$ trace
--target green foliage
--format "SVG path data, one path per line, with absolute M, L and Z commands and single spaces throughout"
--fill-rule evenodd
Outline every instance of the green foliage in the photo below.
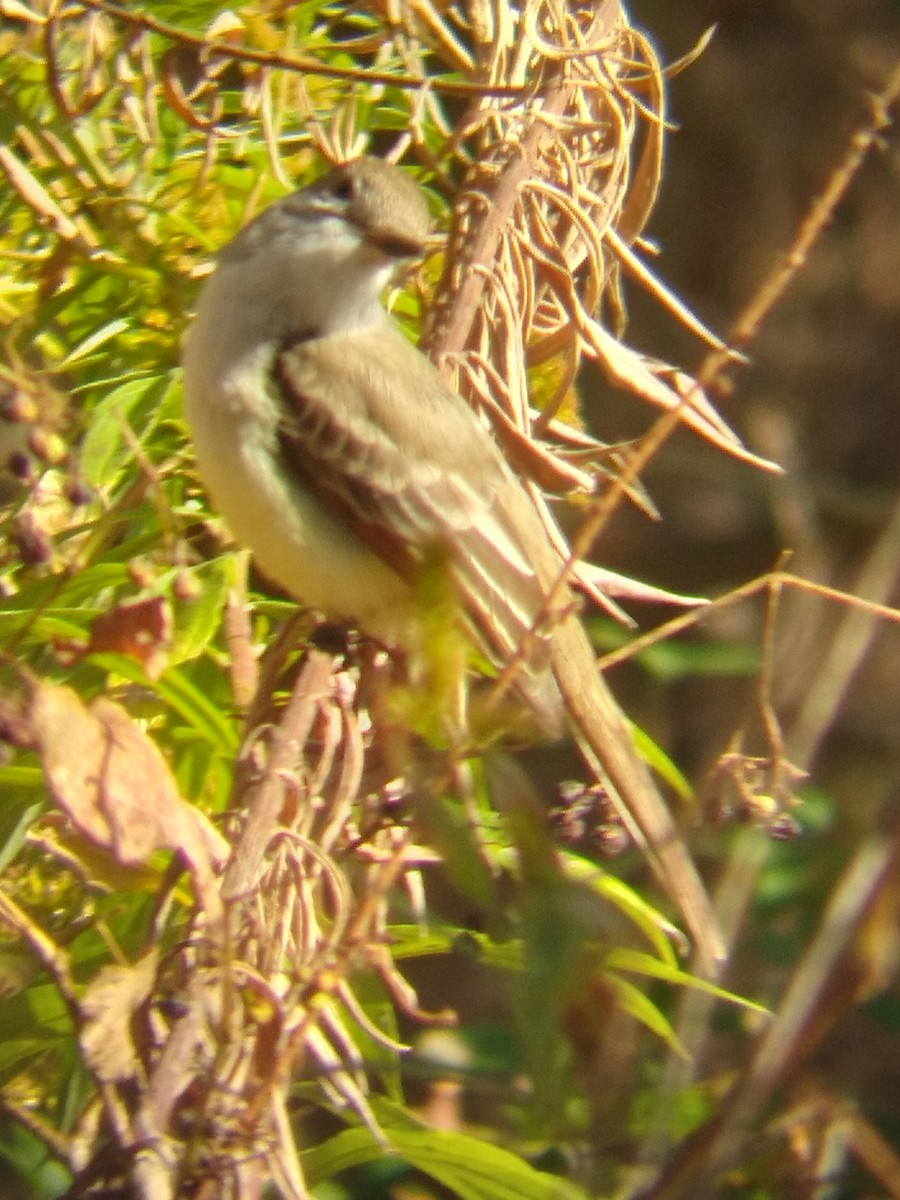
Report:
M 578 1200 L 586 1194 L 563 1179 L 534 1169 L 520 1158 L 482 1140 L 452 1132 L 399 1125 L 383 1120 L 391 1151 L 424 1175 L 448 1188 L 463 1200 L 510 1200 L 521 1197 L 531 1200 Z M 303 1163 L 311 1185 L 354 1167 L 383 1159 L 385 1150 L 365 1129 L 350 1129 L 303 1155 Z

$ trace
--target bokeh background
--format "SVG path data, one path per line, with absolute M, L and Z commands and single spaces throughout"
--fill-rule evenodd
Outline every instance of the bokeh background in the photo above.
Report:
M 732 373 L 734 389 L 720 409 L 754 451 L 783 463 L 783 478 L 752 471 L 680 433 L 659 455 L 645 478 L 663 517 L 659 524 L 621 509 L 598 547 L 602 560 L 670 587 L 719 595 L 765 571 L 788 549 L 793 571 L 824 584 L 900 604 L 900 134 L 888 127 L 787 294 L 750 346 L 751 364 Z M 669 84 L 670 139 L 660 199 L 648 232 L 659 245 L 658 272 L 704 320 L 725 336 L 754 291 L 775 268 L 865 118 L 869 97 L 882 86 L 900 57 L 900 5 L 893 0 L 778 0 L 774 2 L 633 0 L 630 14 L 652 37 L 664 62 L 681 58 L 712 23 L 717 30 L 703 56 Z M 777 620 L 774 699 L 788 744 L 812 771 L 812 785 L 799 815 L 801 838 L 769 852 L 731 978 L 752 995 L 763 979 L 785 981 L 807 947 L 834 882 L 863 838 L 897 826 L 900 795 L 900 628 L 886 623 L 860 631 L 867 650 L 829 656 L 848 614 L 840 605 L 799 594 L 784 596 Z M 750 750 L 760 751 L 752 678 L 724 672 L 683 676 L 659 694 L 632 667 L 617 673 L 632 701 L 646 699 L 650 721 L 680 763 L 701 780 L 737 726 L 747 723 Z M 837 1093 L 859 1103 L 893 1141 L 900 1131 L 900 998 L 895 980 L 833 1029 L 811 1064 Z M 695 369 L 703 352 L 657 305 L 630 286 L 628 341 L 652 354 Z M 610 439 L 633 435 L 645 418 L 630 400 L 592 377 L 585 380 L 593 427 Z M 758 602 L 724 610 L 684 641 L 761 645 L 762 606 Z M 812 711 L 820 699 L 831 714 L 819 729 Z M 666 614 L 633 609 L 643 627 Z
M 856 592 L 861 572 L 893 517 L 900 481 L 900 136 L 889 127 L 793 284 L 750 348 L 751 364 L 731 373 L 735 391 L 719 407 L 754 451 L 782 463 L 787 473 L 779 479 L 727 460 L 687 435 L 678 435 L 653 464 L 646 481 L 664 519 L 654 525 L 635 512 L 620 511 L 599 548 L 600 558 L 674 588 L 717 595 L 772 567 L 783 550 L 791 550 L 793 571 L 831 586 Z M 680 59 L 712 24 L 717 29 L 702 58 L 669 82 L 669 114 L 677 129 L 669 136 L 661 196 L 647 233 L 660 246 L 655 269 L 705 322 L 725 336 L 748 300 L 779 262 L 864 119 L 869 96 L 884 84 L 900 53 L 900 5 L 893 0 L 781 0 L 765 3 L 707 0 L 688 4 L 638 0 L 629 7 L 633 20 L 649 32 L 664 62 Z M 842 704 L 840 725 L 821 749 L 823 771 L 840 772 L 855 811 L 865 792 L 865 823 L 900 777 L 900 632 L 884 624 Z M 778 626 L 777 700 L 786 723 L 810 695 L 842 610 L 794 596 L 785 603 Z M 694 768 L 718 751 L 726 727 L 739 717 L 746 693 L 718 681 L 716 706 L 692 701 L 696 682 L 673 690 L 669 734 Z M 630 285 L 628 340 L 645 351 L 691 370 L 702 360 L 702 348 L 652 301 Z M 596 378 L 586 380 L 593 427 L 610 439 L 633 435 L 647 415 Z M 753 636 L 760 614 L 749 606 L 717 618 L 707 627 L 728 637 Z M 882 578 L 885 600 L 899 598 L 889 579 L 900 553 L 900 536 L 888 536 L 896 553 Z M 638 613 L 642 626 L 662 614 Z

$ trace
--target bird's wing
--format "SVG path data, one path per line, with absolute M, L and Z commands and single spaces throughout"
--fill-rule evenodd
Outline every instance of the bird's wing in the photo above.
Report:
M 496 660 L 504 661 L 528 635 L 561 566 L 526 492 L 509 472 L 490 438 L 458 395 L 449 390 L 430 364 L 389 324 L 383 331 L 352 335 L 352 355 L 349 335 L 308 339 L 285 349 L 276 363 L 275 376 L 284 408 L 280 438 L 285 459 L 326 507 L 341 516 L 375 553 L 401 574 L 414 579 L 416 567 L 432 552 L 445 553 L 467 615 Z M 597 672 L 591 648 L 579 620 L 561 596 L 552 638 L 529 637 L 532 656 L 517 688 L 547 720 L 549 730 L 556 718 L 551 705 L 561 696 L 585 758 L 598 779 L 610 785 L 610 795 L 683 912 L 707 959 L 721 957 L 721 945 L 705 891 L 671 816 L 635 748 L 619 706 Z M 546 656 L 552 659 L 553 697 L 541 686 L 552 679 L 543 669 Z
M 537 522 L 530 500 L 505 465 L 491 439 L 464 401 L 447 387 L 433 366 L 390 323 L 377 330 L 302 339 L 283 349 L 276 361 L 274 377 L 284 412 L 278 435 L 285 460 L 326 508 L 343 520 L 378 556 L 410 581 L 426 563 L 446 560 L 466 614 L 495 661 L 504 661 L 515 651 L 541 611 L 545 593 L 521 529 L 523 505 Z M 541 637 L 530 637 L 527 666 L 542 671 L 549 658 Z

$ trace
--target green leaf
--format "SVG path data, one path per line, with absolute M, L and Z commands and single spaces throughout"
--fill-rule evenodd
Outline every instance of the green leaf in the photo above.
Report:
M 691 784 L 661 747 L 643 730 L 632 722 L 628 724 L 638 753 L 651 768 L 670 786 L 683 801 L 688 802 L 693 801 L 694 793 Z
M 153 375 L 129 380 L 114 388 L 94 408 L 79 454 L 80 469 L 85 482 L 95 488 L 110 487 L 118 477 L 119 471 L 133 459 L 133 451 L 125 442 L 123 432 L 133 411 L 140 405 L 159 407 L 170 384 L 169 376 Z
M 610 973 L 605 975 L 606 980 L 615 992 L 622 1009 L 660 1038 L 679 1056 L 686 1059 L 690 1057 L 671 1024 L 661 1011 L 643 992 L 628 981 Z
M 153 691 L 182 717 L 193 731 L 227 757 L 231 757 L 237 750 L 237 732 L 233 721 L 179 668 L 168 668 L 160 679 L 150 679 L 139 663 L 123 655 L 105 652 L 91 656 L 91 661 L 113 674 L 120 675 Z
M 0 1084 L 6 1083 L 25 1064 L 51 1051 L 72 1036 L 72 1023 L 70 1014 L 55 985 L 45 982 L 39 982 L 4 999 L 0 1005 L 0 1026 L 3 1030 L 3 1036 L 0 1040 Z
M 171 659 L 173 665 L 198 657 L 209 645 L 219 630 L 229 589 L 234 583 L 234 562 L 231 556 L 223 556 L 187 571 L 198 586 L 197 595 L 185 600 L 173 600 L 174 635 Z M 176 572 L 171 572 L 170 580 L 176 578 Z M 159 580 L 156 587 L 161 587 L 165 581 Z
M 586 1194 L 567 1180 L 536 1170 L 516 1155 L 468 1135 L 449 1131 L 424 1129 L 386 1129 L 390 1149 L 386 1151 L 367 1130 L 360 1128 L 346 1131 L 302 1155 L 303 1170 L 311 1187 L 344 1170 L 394 1154 L 455 1193 L 462 1200 L 583 1200 Z
M 444 925 L 440 929 L 430 928 L 423 931 L 415 924 L 392 924 L 389 928 L 391 939 L 392 957 L 397 961 L 440 955 L 456 955 L 469 961 L 474 960 L 509 971 L 521 969 L 523 963 L 522 942 L 519 938 L 509 938 L 501 942 L 496 941 L 487 934 L 461 926 Z
M 116 318 L 93 332 L 63 358 L 56 366 L 56 371 L 69 368 L 89 355 L 95 350 L 128 328 L 129 322 L 121 318 Z
M 688 677 L 746 677 L 755 675 L 761 666 L 758 647 L 744 644 L 715 641 L 693 642 L 681 642 L 667 639 L 641 652 L 639 658 L 643 666 L 660 681 L 671 683 Z
M 605 964 L 608 969 L 616 971 L 628 971 L 664 981 L 674 985 L 688 987 L 761 1014 L 768 1015 L 769 1011 L 765 1006 L 722 988 L 706 980 L 663 962 L 639 951 L 622 947 L 611 950 L 606 956 Z
M 672 936 L 681 936 L 664 916 L 637 892 L 623 881 L 603 870 L 591 861 L 572 853 L 565 855 L 566 874 L 570 878 L 588 886 L 636 925 L 652 944 L 660 958 L 674 967 L 677 961 L 672 942 Z
M 4 812 L 4 827 L 12 816 L 16 818 L 0 847 L 0 872 L 4 871 L 17 856 L 25 842 L 30 829 L 45 807 L 44 800 L 37 803 L 29 803 L 17 811 L 17 806 L 10 804 L 12 811 L 8 814 Z M 27 785 L 34 790 L 44 789 L 44 774 L 39 768 L 18 768 L 18 772 L 27 773 L 31 777 Z M 6 772 L 0 772 L 0 789 L 6 782 Z M 5 768 L 11 773 L 17 768 Z
M 670 638 L 643 649 L 636 656 L 636 660 L 650 675 L 664 682 L 671 682 L 690 677 L 741 677 L 755 674 L 759 669 L 759 649 L 753 645 L 715 640 L 678 640 Z M 597 647 L 605 651 L 621 648 L 629 643 L 629 634 L 613 620 L 594 616 L 588 621 L 592 640 Z

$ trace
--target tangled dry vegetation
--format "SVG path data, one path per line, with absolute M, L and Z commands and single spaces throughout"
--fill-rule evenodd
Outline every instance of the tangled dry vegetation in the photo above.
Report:
M 649 41 L 629 24 L 618 2 L 441 5 L 426 2 L 217 12 L 203 4 L 180 23 L 177 6 L 120 7 L 98 0 L 4 7 L 3 46 L 23 74 L 6 82 L 11 134 L 0 149 L 11 235 L 20 240 L 8 310 L 6 393 L 48 445 L 38 481 L 9 508 L 4 632 L 8 669 L 3 714 L 7 740 L 36 756 L 18 782 L 32 801 L 39 767 L 57 814 L 18 839 L 30 857 L 0 898 L 0 913 L 54 982 L 62 1004 L 45 1015 L 61 1033 L 4 1060 L 4 1109 L 70 1172 L 69 1196 L 216 1197 L 306 1196 L 309 1184 L 392 1150 L 463 1196 L 567 1194 L 571 1186 L 472 1136 L 442 1139 L 400 1102 L 401 1024 L 452 1019 L 422 1012 L 402 969 L 405 958 L 448 951 L 455 934 L 420 929 L 421 872 L 446 857 L 473 894 L 515 869 L 509 833 L 475 801 L 463 765 L 440 757 L 398 779 L 402 736 L 382 737 L 369 704 L 388 665 L 364 646 L 340 644 L 272 601 L 253 625 L 230 557 L 211 568 L 197 561 L 219 534 L 201 513 L 173 402 L 177 339 L 191 300 L 184 282 L 235 226 L 319 161 L 375 151 L 415 164 L 451 225 L 396 310 L 404 320 L 424 316 L 423 346 L 486 417 L 539 504 L 554 538 L 561 538 L 545 493 L 573 496 L 584 518 L 569 565 L 580 586 L 606 608 L 646 590 L 584 561 L 595 535 L 624 497 L 646 505 L 638 473 L 676 423 L 763 469 L 716 413 L 702 387 L 676 369 L 631 350 L 622 340 L 622 277 L 649 289 L 716 352 L 717 370 L 738 360 L 656 281 L 640 239 L 658 187 L 665 125 L 662 73 Z M 583 360 L 594 359 L 609 380 L 669 415 L 641 445 L 606 447 L 582 429 L 573 384 Z M 681 978 L 660 917 L 598 875 L 589 887 L 638 921 L 662 978 Z M 61 1122 L 39 1075 L 44 1060 L 59 1088 L 70 1071 L 61 1045 L 74 1029 L 81 1045 L 83 1102 Z M 656 1018 L 595 937 L 590 975 L 651 1025 Z M 90 897 L 119 891 L 162 850 L 175 850 L 180 864 L 134 887 L 142 903 L 117 910 Z M 57 899 L 72 928 L 50 918 L 35 890 L 50 861 L 72 876 Z M 313 1148 L 309 1113 L 342 1111 L 352 1128 Z M 465 797 L 460 827 L 440 830 L 439 801 L 447 793 Z M 784 804 L 795 786 L 770 728 Z M 255 645 L 280 622 L 283 628 L 258 665 Z M 749 792 L 772 791 L 769 759 Z M 746 781 L 752 764 L 735 750 L 732 773 Z

